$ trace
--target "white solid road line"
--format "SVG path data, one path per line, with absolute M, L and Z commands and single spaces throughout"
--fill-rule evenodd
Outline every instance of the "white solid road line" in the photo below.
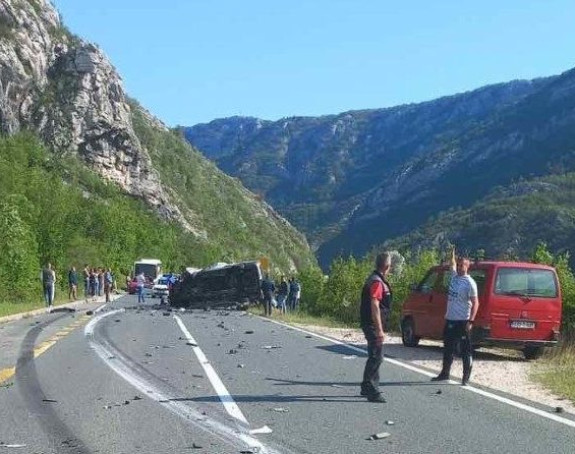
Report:
M 97 341 L 94 336 L 94 331 L 98 322 L 107 317 L 125 312 L 125 309 L 118 309 L 97 316 L 86 325 L 84 332 L 92 348 L 103 362 L 133 387 L 149 398 L 155 401 L 190 424 L 194 425 L 227 442 L 240 448 L 263 454 L 280 454 L 276 450 L 264 445 L 250 434 L 247 429 L 242 431 L 235 427 L 230 427 L 197 411 L 192 407 L 182 402 L 172 400 L 163 390 L 136 373 L 129 360 L 111 346 Z
M 460 387 L 461 389 L 470 392 L 498 401 L 523 410 L 562 424 L 575 428 L 575 421 L 548 412 L 494 393 L 468 385 Z M 332 343 L 344 346 L 349 349 L 363 354 L 367 354 L 367 350 L 326 336 L 281 322 L 264 317 L 258 316 L 260 318 L 285 327 L 328 341 Z M 392 358 L 384 358 L 385 361 L 398 366 L 429 377 L 434 377 L 436 374 Z M 450 381 L 450 383 L 456 384 L 456 381 Z
M 192 348 L 206 375 L 213 387 L 228 414 L 245 425 L 249 425 L 249 424 L 239 407 L 235 402 L 225 386 L 201 349 L 182 321 L 180 317 L 173 315 L 176 321 L 187 340 L 193 344 Z

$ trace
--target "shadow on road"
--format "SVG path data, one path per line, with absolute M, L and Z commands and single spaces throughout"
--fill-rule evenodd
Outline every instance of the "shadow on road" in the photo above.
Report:
M 358 395 L 346 395 L 342 396 L 326 395 L 303 396 L 293 395 L 234 395 L 233 400 L 237 403 L 260 403 L 264 402 L 275 403 L 317 402 L 339 402 L 343 403 L 358 402 L 364 402 L 367 400 L 361 397 L 358 392 Z M 201 397 L 177 398 L 168 399 L 171 401 L 182 402 L 199 402 L 208 403 L 213 402 L 217 403 L 221 401 L 219 396 L 199 396 Z M 359 392 L 359 385 L 356 385 Z
M 417 347 L 406 347 L 400 344 L 384 344 L 384 352 L 385 356 L 402 360 L 411 361 L 421 361 L 436 360 L 441 361 L 444 348 L 440 345 L 420 345 Z M 474 359 L 480 361 L 505 362 L 525 362 L 524 358 L 520 356 L 517 352 L 510 350 L 477 350 L 474 354 Z M 316 348 L 341 355 L 348 356 L 367 357 L 366 353 L 361 353 L 356 350 L 351 349 L 345 345 L 337 344 L 317 346 Z M 365 349 L 366 345 L 355 345 L 356 346 Z
M 276 382 L 275 385 L 280 386 L 294 386 L 292 385 L 300 386 L 314 386 L 337 387 L 357 387 L 359 390 L 360 382 L 333 382 L 311 381 L 302 381 L 283 379 L 267 377 L 266 380 Z M 391 382 L 380 381 L 380 387 L 405 386 L 435 386 L 435 387 L 444 385 L 448 386 L 451 384 L 447 383 L 424 381 L 413 381 Z

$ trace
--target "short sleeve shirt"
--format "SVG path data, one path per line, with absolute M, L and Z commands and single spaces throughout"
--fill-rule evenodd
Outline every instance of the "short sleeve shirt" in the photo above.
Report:
M 379 281 L 375 281 L 371 284 L 370 291 L 370 296 L 373 300 L 374 298 L 381 302 L 385 293 L 385 295 L 389 294 L 389 290 L 385 284 Z
M 449 284 L 447 306 L 447 311 L 445 317 L 448 320 L 455 321 L 470 320 L 472 304 L 471 299 L 478 296 L 477 286 L 473 278 L 468 275 L 460 276 L 454 271 L 452 271 L 451 279 Z

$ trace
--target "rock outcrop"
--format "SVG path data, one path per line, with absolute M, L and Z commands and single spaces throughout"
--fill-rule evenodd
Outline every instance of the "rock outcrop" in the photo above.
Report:
M 131 110 L 119 75 L 103 52 L 95 45 L 85 42 L 68 32 L 62 25 L 58 14 L 48 0 L 0 0 L 0 130 L 9 134 L 28 129 L 37 132 L 55 153 L 76 153 L 94 170 L 106 179 L 115 183 L 132 195 L 142 198 L 164 218 L 177 221 L 190 230 L 194 231 L 177 206 L 172 202 L 152 165 L 149 154 L 141 144 L 133 129 Z

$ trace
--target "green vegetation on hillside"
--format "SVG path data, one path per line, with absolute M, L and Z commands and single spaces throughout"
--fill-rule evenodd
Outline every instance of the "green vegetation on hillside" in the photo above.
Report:
M 20 134 L 7 138 L 0 138 L 0 248 L 0 301 L 22 301 L 40 296 L 39 270 L 44 263 L 51 260 L 60 276 L 60 284 L 64 287 L 64 275 L 70 265 L 82 266 L 86 263 L 95 266 L 111 266 L 117 274 L 128 273 L 134 260 L 143 255 L 158 257 L 170 268 L 193 262 L 196 250 L 186 234 L 177 226 L 165 224 L 146 208 L 142 202 L 124 194 L 114 184 L 108 184 L 74 158 L 58 158 L 46 151 L 35 136 Z
M 551 250 L 563 253 L 575 242 L 575 173 L 567 173 L 562 175 L 553 175 L 542 178 L 518 182 L 506 187 L 497 188 L 489 195 L 467 209 L 454 209 L 441 213 L 427 221 L 424 225 L 405 236 L 387 242 L 383 246 L 402 249 L 413 248 L 434 248 L 441 247 L 447 242 L 456 243 L 462 251 L 472 255 L 479 249 L 483 250 L 487 258 L 527 259 L 539 242 L 545 242 Z M 575 265 L 571 260 L 571 266 Z
M 373 257 L 368 256 L 361 260 L 350 257 L 346 259 L 338 258 L 332 262 L 327 280 L 318 267 L 310 267 L 301 271 L 298 277 L 302 285 L 301 309 L 313 316 L 323 316 L 340 321 L 347 325 L 359 325 L 359 303 L 362 286 L 366 278 L 373 269 Z M 401 307 L 409 294 L 411 284 L 419 283 L 429 268 L 440 263 L 443 254 L 438 249 L 426 249 L 416 254 L 404 252 L 405 262 L 401 274 L 397 275 L 390 274 L 388 278 L 393 290 L 393 303 L 392 312 L 388 327 L 393 331 L 399 331 Z M 541 263 L 555 267 L 560 281 L 563 299 L 563 324 L 562 331 L 567 338 L 575 337 L 575 277 L 568 263 L 569 257 L 568 253 L 552 254 L 544 243 L 540 243 L 534 248 L 528 260 L 535 263 Z
M 179 206 L 185 214 L 186 209 L 193 214 L 193 226 L 205 232 L 207 238 L 204 243 L 209 244 L 208 249 L 213 258 L 229 262 L 248 259 L 256 259 L 262 256 L 270 257 L 274 266 L 287 270 L 293 263 L 298 268 L 312 264 L 315 260 L 303 236 L 282 219 L 264 208 L 260 200 L 246 190 L 238 180 L 224 174 L 212 163 L 191 147 L 182 137 L 180 132 L 163 130 L 152 125 L 138 105 L 132 100 L 133 123 L 135 130 L 142 143 L 150 153 L 154 166 L 159 172 L 163 183 L 172 189 L 172 195 L 180 202 Z

